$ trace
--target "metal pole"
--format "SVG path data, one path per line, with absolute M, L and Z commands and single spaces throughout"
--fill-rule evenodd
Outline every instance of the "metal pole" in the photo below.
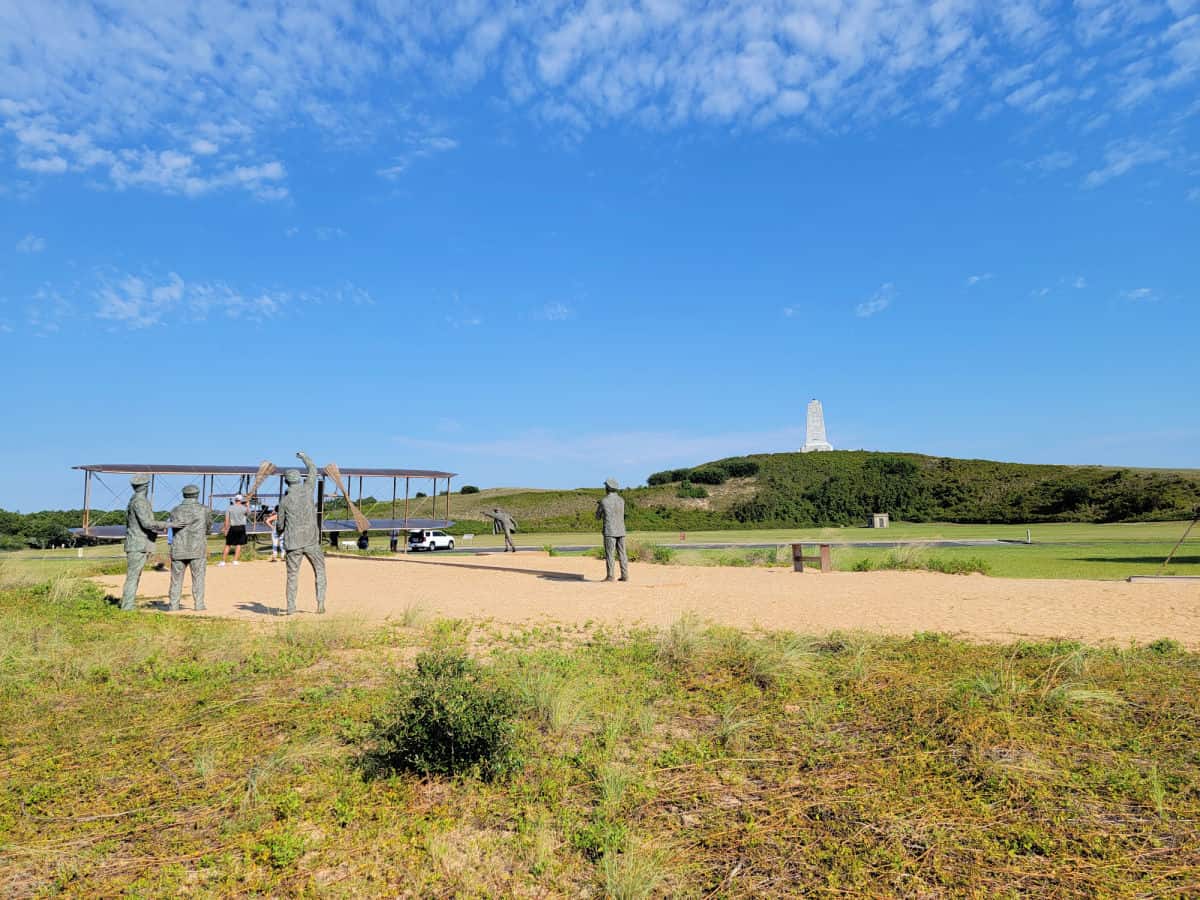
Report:
M 393 477 L 393 493 L 391 511 L 391 518 L 394 520 L 396 516 L 397 482 L 396 477 Z
M 90 485 L 92 473 L 89 469 L 85 471 L 83 522 L 83 527 L 85 535 L 90 525 Z
M 322 531 L 325 484 L 325 476 L 322 475 L 317 486 L 317 514 L 318 536 L 318 545 L 320 544 Z
M 150 478 L 149 493 L 149 499 L 152 511 L 153 511 L 154 507 L 155 483 L 155 475 L 151 474 Z
M 1165 573 L 1169 565 L 1175 554 L 1187 538 L 1190 533 L 1200 519 L 1200 510 L 1198 510 L 1196 516 L 1189 525 L 1182 536 L 1172 549 L 1163 563 L 1159 574 Z
M 407 530 L 409 514 L 409 497 L 410 479 L 407 475 L 405 478 L 405 511 L 404 520 L 405 526 L 404 553 L 407 553 L 408 547 L 408 532 Z
M 450 495 L 451 491 L 450 482 L 450 477 L 447 477 L 446 503 L 445 504 L 445 518 L 448 523 L 450 516 Z

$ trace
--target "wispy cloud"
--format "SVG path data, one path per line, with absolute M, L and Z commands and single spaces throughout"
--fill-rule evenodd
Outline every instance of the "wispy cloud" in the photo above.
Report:
M 1025 163 L 1025 168 L 1046 174 L 1062 171 L 1073 167 L 1077 161 L 1077 155 L 1068 151 L 1054 151 Z
M 1164 146 L 1138 138 L 1111 142 L 1104 151 L 1104 165 L 1088 173 L 1083 182 L 1084 187 L 1090 189 L 1096 188 L 1139 167 L 1171 159 L 1172 152 Z
M 969 275 L 965 281 L 966 287 L 972 287 L 978 284 L 992 279 L 995 277 L 993 273 L 986 273 Z
M 322 226 L 315 229 L 315 234 L 318 240 L 323 241 L 329 241 L 347 237 L 348 233 L 343 229 L 339 227 Z
M 422 135 L 412 134 L 406 139 L 407 147 L 405 151 L 395 156 L 391 164 L 377 170 L 377 174 L 390 180 L 395 180 L 405 173 L 415 161 L 453 150 L 458 147 L 458 141 L 443 135 L 432 134 Z
M 1087 280 L 1081 275 L 1074 277 L 1071 283 L 1071 286 L 1076 289 L 1085 289 L 1087 286 Z
M 546 321 L 564 321 L 573 318 L 574 314 L 574 310 L 565 304 L 560 302 L 546 303 L 537 313 L 537 318 Z
M 17 252 L 27 254 L 40 253 L 46 249 L 47 243 L 45 238 L 31 234 L 27 234 L 16 243 L 15 248 Z
M 866 318 L 871 317 L 885 310 L 891 305 L 896 293 L 894 285 L 890 283 L 885 283 L 867 300 L 855 306 L 855 315 L 860 318 Z
M 1121 295 L 1123 299 L 1136 303 L 1149 302 L 1154 302 L 1158 300 L 1158 295 L 1152 288 L 1146 287 L 1140 287 L 1131 290 L 1123 291 Z
M 35 332 L 44 334 L 58 331 L 67 320 L 83 324 L 98 318 L 111 328 L 136 330 L 218 318 L 258 322 L 305 306 L 339 306 L 371 304 L 374 300 L 367 291 L 349 282 L 329 287 L 307 287 L 300 289 L 237 286 L 222 280 L 185 278 L 176 272 L 123 272 L 113 269 L 101 269 L 66 287 L 44 285 L 31 296 L 27 311 L 27 321 Z
M 1200 203 L 1200 188 L 1194 188 L 1187 192 L 1186 196 L 1189 201 Z
M 309 0 L 286 7 L 221 0 L 198 3 L 147 3 L 134 0 L 36 0 L 0 14 L 0 137 L 16 167 L 39 179 L 76 172 L 102 185 L 163 191 L 184 196 L 237 188 L 266 199 L 286 197 L 286 136 L 305 131 L 336 145 L 376 143 L 383 177 L 397 178 L 416 161 L 456 147 L 418 107 L 436 93 L 465 96 L 470 92 L 559 132 L 577 136 L 614 123 L 658 131 L 698 125 L 823 133 L 868 127 L 882 120 L 942 119 L 958 111 L 1006 109 L 1037 122 L 1056 116 L 1075 122 L 1127 122 L 1129 109 L 1152 110 L 1166 98 L 1194 95 L 1200 75 L 1200 18 L 1190 0 L 1081 0 L 1073 4 L 1018 0 L 997 4 L 971 0 L 843 0 L 712 3 L 705 0 L 656 0 L 534 4 L 492 0 L 424 6 L 378 0 Z M 1088 176 L 1093 188 L 1121 173 L 1122 161 L 1114 158 Z M 1069 151 L 1056 151 L 1035 162 L 1046 172 L 1068 167 Z M 1164 157 L 1141 154 L 1139 166 Z

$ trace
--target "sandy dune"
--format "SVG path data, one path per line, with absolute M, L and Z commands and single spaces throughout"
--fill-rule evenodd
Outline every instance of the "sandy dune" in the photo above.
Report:
M 409 603 L 420 602 L 438 616 L 494 619 L 503 623 L 588 622 L 665 626 L 686 611 L 721 624 L 823 633 L 833 629 L 857 629 L 903 635 L 919 631 L 940 631 L 985 640 L 1064 637 L 1099 643 L 1143 642 L 1166 636 L 1200 649 L 1200 584 L 1195 582 L 1131 584 L 1123 582 L 1024 580 L 902 572 L 799 574 L 783 569 L 632 565 L 630 583 L 603 583 L 603 562 L 578 557 L 554 558 L 538 553 L 369 559 L 329 558 L 329 613 L 376 619 L 398 616 Z M 284 603 L 284 566 L 257 562 L 222 568 L 209 564 L 207 583 L 207 614 L 261 620 L 280 614 Z M 142 605 L 161 606 L 169 585 L 167 573 L 147 571 L 141 581 Z M 299 608 L 307 619 L 315 609 L 311 571 L 303 569 Z M 119 591 L 121 575 L 98 579 L 115 593 Z M 184 605 L 192 601 L 185 585 Z

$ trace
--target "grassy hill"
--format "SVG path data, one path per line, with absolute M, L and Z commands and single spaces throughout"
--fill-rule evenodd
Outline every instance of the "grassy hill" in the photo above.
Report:
M 1170 470 L 1085 466 L 1037 465 L 865 451 L 838 451 L 812 454 L 786 453 L 734 457 L 650 475 L 647 486 L 625 490 L 629 528 L 655 530 L 858 525 L 873 511 L 888 512 L 896 519 L 915 522 L 996 523 L 1164 521 L 1190 518 L 1200 503 L 1200 470 Z M 603 494 L 599 489 L 541 491 L 499 488 L 451 497 L 451 514 L 463 531 L 488 529 L 479 511 L 500 505 L 512 512 L 525 532 L 593 530 L 595 501 Z M 412 516 L 432 513 L 433 498 L 423 498 L 409 505 Z M 384 515 L 391 509 L 388 502 L 364 508 L 368 515 Z M 438 513 L 444 510 L 445 496 L 438 497 Z

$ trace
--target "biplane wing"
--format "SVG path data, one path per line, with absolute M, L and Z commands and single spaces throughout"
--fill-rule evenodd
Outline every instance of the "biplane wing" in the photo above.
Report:
M 406 531 L 447 528 L 455 524 L 450 518 L 450 482 L 456 473 L 435 470 L 339 467 L 339 473 L 348 485 L 358 477 L 358 494 L 361 502 L 364 479 L 392 479 L 392 517 L 368 518 L 369 531 Z M 150 490 L 153 497 L 156 476 L 197 476 L 201 490 L 200 501 L 213 509 L 214 499 L 232 497 L 233 493 L 217 493 L 217 479 L 236 479 L 236 493 L 248 493 L 250 488 L 259 484 L 253 479 L 262 466 L 143 464 L 124 463 L 85 465 L 73 467 L 84 472 L 83 526 L 69 529 L 74 536 L 107 541 L 123 540 L 126 532 L 125 525 L 92 525 L 90 521 L 92 480 L 104 475 L 146 474 L 151 476 Z M 354 520 L 326 514 L 345 515 L 345 503 L 331 491 L 327 496 L 324 489 L 326 474 L 321 473 L 318 494 L 322 533 L 360 532 Z M 429 498 L 433 503 L 433 517 L 408 516 L 410 481 L 432 479 L 434 488 Z M 248 521 L 246 527 L 247 536 L 269 535 L 272 529 L 262 521 Z M 297 466 L 275 466 L 279 483 L 277 492 L 259 493 L 259 497 L 279 497 L 284 490 L 283 471 Z M 222 523 L 215 522 L 211 533 L 218 536 L 223 530 Z M 445 479 L 445 491 L 439 497 L 438 484 Z M 322 504 L 326 498 L 334 508 L 327 510 Z M 403 495 L 397 491 L 400 480 L 404 483 Z M 445 517 L 437 517 L 444 509 Z

